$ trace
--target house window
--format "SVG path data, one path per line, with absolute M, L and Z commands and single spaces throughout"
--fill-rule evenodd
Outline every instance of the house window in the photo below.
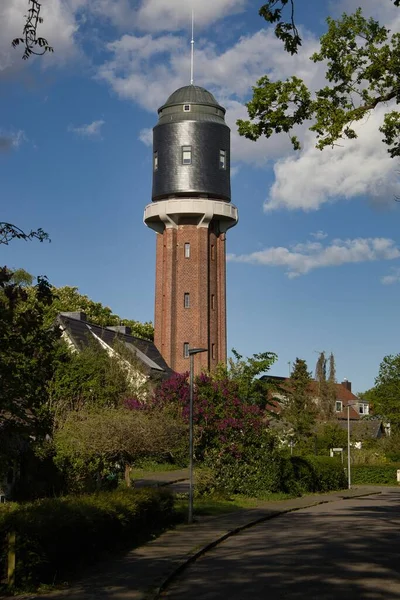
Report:
M 214 310 L 215 308 L 215 296 L 213 293 L 211 296 L 211 309 Z
M 190 243 L 185 243 L 184 246 L 184 254 L 185 258 L 190 258 Z
M 365 414 L 365 415 L 369 414 L 369 405 L 367 404 L 360 404 L 359 407 L 359 414 Z
M 364 407 L 363 405 L 359 405 L 359 412 L 360 414 L 364 414 Z
M 190 104 L 185 104 L 183 108 L 184 111 L 186 112 L 190 112 L 191 108 Z
M 340 401 L 336 401 L 335 406 L 335 411 L 338 412 L 342 412 L 342 402 Z
M 187 342 L 186 341 L 183 345 L 183 354 L 184 358 L 188 358 L 189 356 L 189 343 Z
M 211 260 L 215 260 L 215 248 L 213 244 L 211 246 Z
M 187 165 L 193 164 L 192 163 L 192 147 L 190 146 L 182 146 L 182 164 Z
M 225 170 L 226 168 L 226 151 L 224 150 L 220 150 L 219 153 L 219 168 Z
M 188 293 L 184 293 L 184 308 L 189 308 L 190 306 L 190 294 Z
M 213 342 L 212 347 L 212 359 L 215 359 L 215 345 Z
M 157 171 L 158 169 L 158 151 L 156 150 L 153 155 L 153 167 L 154 171 Z

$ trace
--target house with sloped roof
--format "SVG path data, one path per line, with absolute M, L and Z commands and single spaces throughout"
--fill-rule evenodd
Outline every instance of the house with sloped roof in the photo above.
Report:
M 173 373 L 161 355 L 154 342 L 133 336 L 129 327 L 123 325 L 102 327 L 88 322 L 84 312 L 62 312 L 57 317 L 56 321 L 62 332 L 62 337 L 73 350 L 78 352 L 94 341 L 111 355 L 118 353 L 116 345 L 121 344 L 128 355 L 131 354 L 138 367 L 137 372 L 133 374 L 143 382 L 147 380 L 151 383 L 155 384 L 170 377 Z
M 350 428 L 355 438 L 361 442 L 366 439 L 377 438 L 381 437 L 387 434 L 387 428 L 380 418 L 371 416 L 368 402 L 357 397 L 352 391 L 352 383 L 345 378 L 341 383 L 335 383 L 335 389 L 336 393 L 334 402 L 333 413 L 333 417 L 341 428 L 347 430 L 348 419 L 350 422 Z M 267 409 L 276 414 L 282 413 L 282 406 L 285 396 L 285 385 L 290 381 L 289 378 L 266 375 L 260 378 L 262 380 L 276 383 L 279 391 L 270 398 L 267 405 Z M 310 382 L 310 391 L 317 408 L 319 404 L 318 392 L 319 384 L 314 380 Z

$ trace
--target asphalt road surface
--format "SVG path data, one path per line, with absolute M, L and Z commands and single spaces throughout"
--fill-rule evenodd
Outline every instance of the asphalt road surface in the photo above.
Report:
M 163 596 L 171 600 L 275 600 L 279 599 L 352 600 L 356 599 L 371 600 L 400 600 L 400 490 L 388 489 L 383 494 L 326 504 L 286 514 L 251 528 L 227 540 L 206 554 L 186 569 L 170 586 Z

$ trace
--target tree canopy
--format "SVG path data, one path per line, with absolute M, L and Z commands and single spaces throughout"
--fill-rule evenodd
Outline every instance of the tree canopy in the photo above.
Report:
M 253 97 L 247 104 L 249 120 L 238 120 L 239 133 L 253 141 L 264 135 L 268 138 L 274 134 L 287 133 L 295 150 L 299 150 L 302 144 L 292 130 L 305 123 L 316 136 L 316 147 L 322 150 L 326 147 L 337 145 L 340 140 L 357 138 L 355 124 L 365 118 L 380 104 L 388 107 L 379 129 L 391 157 L 400 156 L 400 113 L 396 108 L 400 101 L 400 89 L 398 83 L 398 76 L 400 65 L 400 33 L 394 33 L 374 19 L 365 17 L 359 8 L 354 14 L 345 14 L 338 20 L 327 18 L 328 31 L 320 38 L 320 49 L 310 57 L 313 62 L 326 64 L 326 84 L 318 90 L 309 89 L 303 80 L 295 75 L 283 81 L 273 81 L 266 75 L 259 80 L 253 90 Z M 284 42 L 285 50 L 293 54 L 298 50 L 301 40 L 294 21 L 294 10 L 295 0 L 270 0 L 259 12 L 269 23 L 276 23 L 275 33 Z M 283 11 L 291 7 L 290 19 L 285 20 Z M 393 2 L 395 6 L 400 6 L 400 0 L 385 0 Z
M 389 420 L 394 433 L 400 433 L 400 354 L 385 356 L 380 365 L 378 376 L 375 380 L 375 386 L 363 396 L 372 403 L 373 407 L 374 413 Z

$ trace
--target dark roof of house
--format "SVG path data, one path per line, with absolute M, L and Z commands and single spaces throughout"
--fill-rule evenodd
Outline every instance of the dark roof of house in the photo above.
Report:
M 58 323 L 67 333 L 70 340 L 78 350 L 83 348 L 89 344 L 89 340 L 99 338 L 107 345 L 112 348 L 117 341 L 123 343 L 125 347 L 135 355 L 140 362 L 145 372 L 153 379 L 165 379 L 171 376 L 174 372 L 169 367 L 161 355 L 154 342 L 146 340 L 124 333 L 96 325 L 88 322 L 82 318 L 77 318 L 60 313 L 57 318 Z
M 377 438 L 384 433 L 384 427 L 381 419 L 377 418 L 362 418 L 356 422 L 352 422 L 351 427 L 351 433 L 352 437 L 360 441 L 364 439 L 373 438 Z M 347 422 L 343 420 L 339 422 L 339 426 L 343 429 L 347 429 Z

